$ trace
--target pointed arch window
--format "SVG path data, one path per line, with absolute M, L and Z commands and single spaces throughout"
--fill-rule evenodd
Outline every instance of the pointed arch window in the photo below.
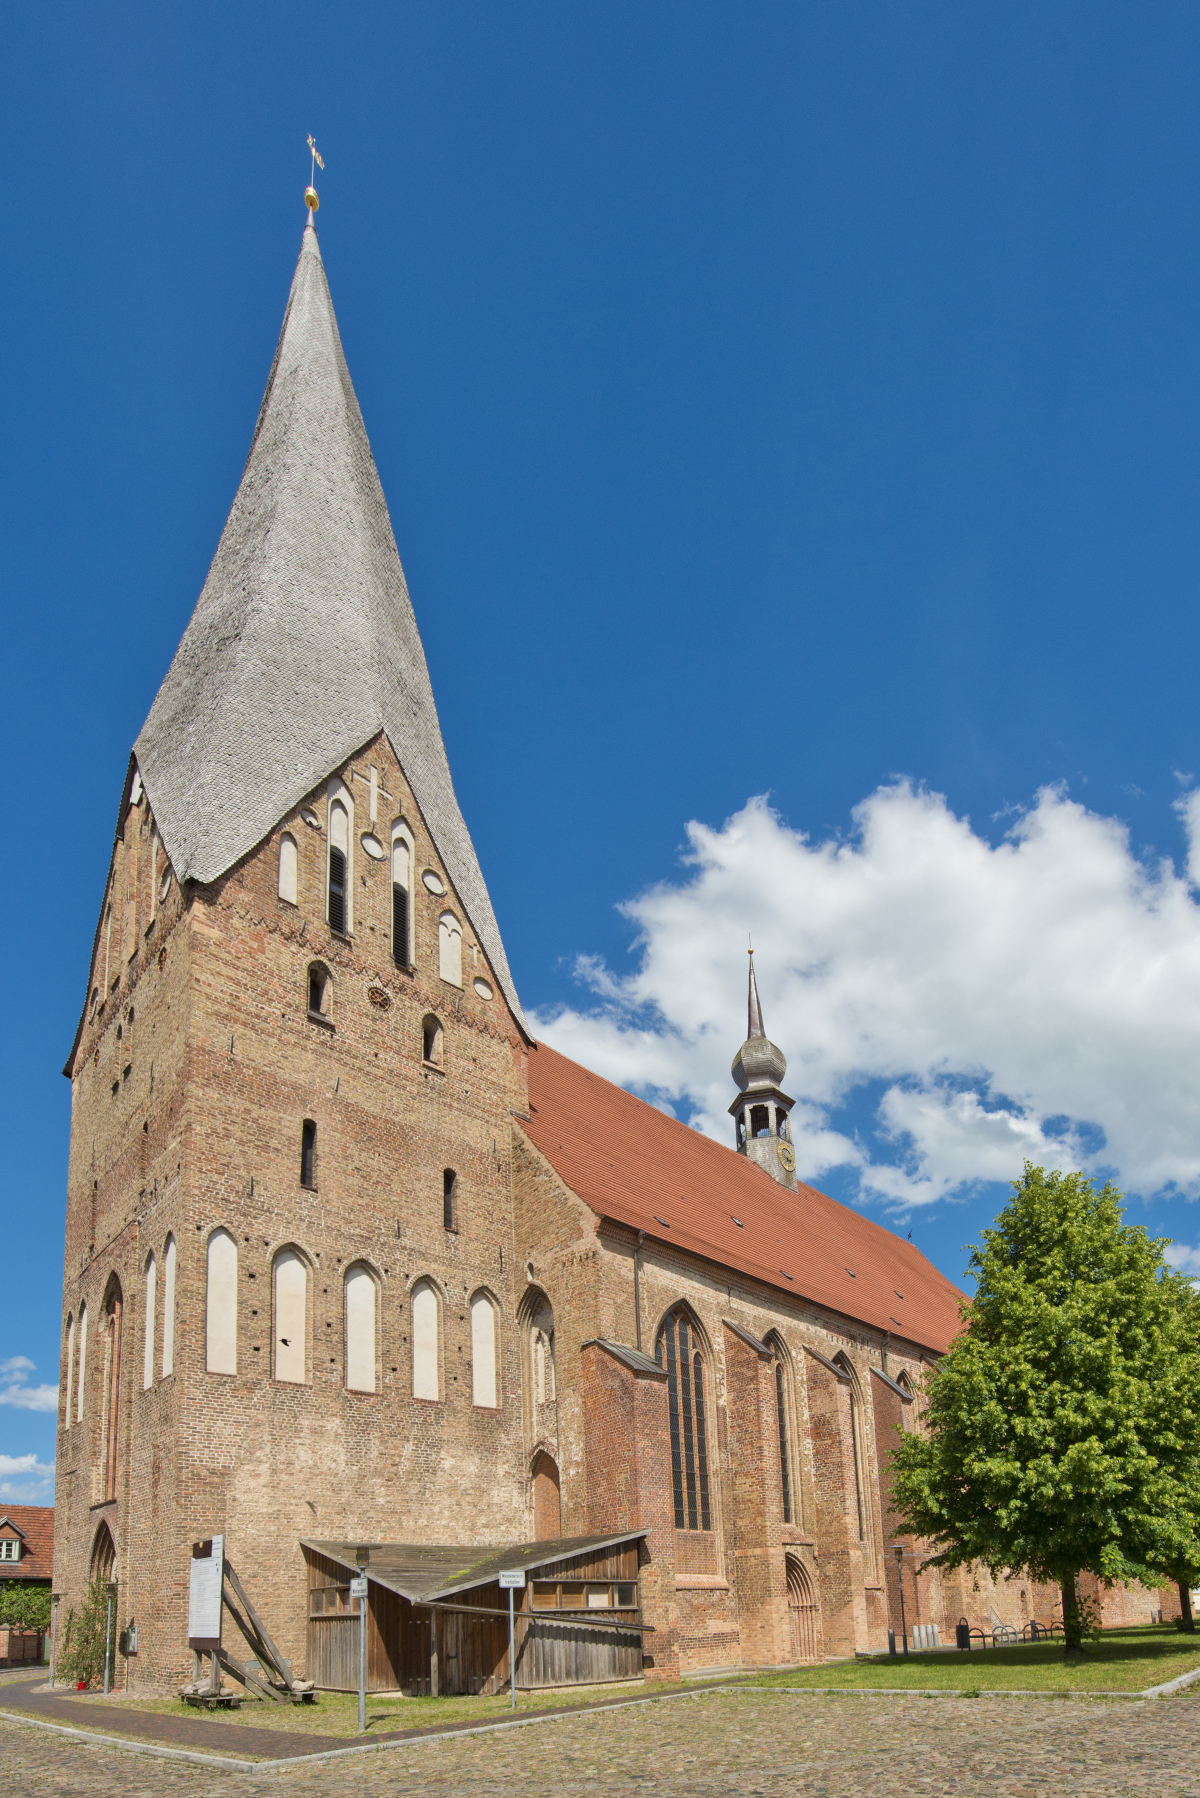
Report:
M 76 1421 L 83 1421 L 85 1405 L 88 1311 L 86 1303 L 81 1304 L 79 1316 L 78 1351 L 76 1382 Z
M 862 1396 L 854 1366 L 843 1352 L 834 1356 L 834 1362 L 847 1376 L 850 1397 L 852 1453 L 858 1536 L 863 1548 L 864 1561 L 869 1571 L 874 1565 L 874 1531 L 872 1525 L 871 1495 L 868 1479 Z
M 164 1378 L 173 1375 L 173 1363 L 176 1275 L 176 1243 L 173 1235 L 169 1235 L 166 1242 L 164 1254 L 163 1329 L 161 1371 Z
M 274 1377 L 278 1382 L 305 1384 L 307 1369 L 307 1348 L 308 1274 L 305 1262 L 294 1249 L 285 1248 L 276 1255 L 273 1269 L 274 1326 Z
M 72 1403 L 74 1391 L 75 1366 L 74 1362 L 76 1329 L 74 1315 L 69 1312 L 67 1321 L 66 1370 L 65 1427 L 69 1429 L 73 1421 L 72 1414 Z
M 151 1252 L 147 1259 L 145 1270 L 145 1318 L 143 1368 L 143 1390 L 152 1388 L 154 1377 L 154 1358 L 157 1264 L 155 1255 Z
M 472 1386 L 472 1399 L 475 1406 L 493 1409 L 498 1408 L 497 1384 L 496 1317 L 494 1302 L 486 1292 L 478 1292 L 471 1298 Z
M 660 1330 L 656 1345 L 655 1362 L 667 1372 L 675 1528 L 680 1530 L 709 1532 L 712 1528 L 708 1460 L 704 1357 L 701 1342 L 689 1313 L 681 1309 L 670 1314 Z
M 109 1286 L 103 1313 L 104 1341 L 104 1384 L 102 1394 L 101 1434 L 103 1466 L 103 1494 L 105 1502 L 110 1502 L 117 1497 L 117 1475 L 119 1440 L 121 1428 L 120 1406 L 123 1297 L 120 1285 L 114 1277 Z
M 278 881 L 278 895 L 281 900 L 293 906 L 297 905 L 298 881 L 298 855 L 296 839 L 289 833 L 284 833 L 280 841 Z
M 457 986 L 462 987 L 462 927 L 456 916 L 447 910 L 439 919 L 439 972 L 442 979 Z
M 206 1371 L 220 1374 L 237 1374 L 237 1276 L 238 1256 L 236 1240 L 227 1229 L 219 1228 L 209 1237 L 207 1250 L 206 1317 Z
M 785 1524 L 795 1523 L 792 1474 L 788 1423 L 788 1393 L 787 1370 L 781 1345 L 773 1343 L 778 1443 L 781 1485 L 782 1519 Z
M 413 1394 L 415 1398 L 436 1401 L 440 1398 L 439 1307 L 437 1295 L 429 1281 L 420 1281 L 414 1289 L 411 1302 L 413 1350 Z
M 391 853 L 392 870 L 392 955 L 397 966 L 407 969 L 412 965 L 410 933 L 411 929 L 411 909 L 410 900 L 413 859 L 412 846 L 402 826 L 393 826 Z
M 370 1393 L 376 1392 L 377 1285 L 369 1269 L 361 1263 L 356 1263 L 347 1270 L 345 1279 L 346 1359 L 346 1385 L 349 1390 Z
M 331 929 L 341 935 L 349 934 L 349 822 L 347 810 L 339 798 L 330 802 L 328 815 L 329 827 L 327 918 Z

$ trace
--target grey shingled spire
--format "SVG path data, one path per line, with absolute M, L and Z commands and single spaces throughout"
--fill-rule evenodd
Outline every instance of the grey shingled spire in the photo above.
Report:
M 766 1037 L 756 981 L 753 958 L 753 949 L 749 953 L 748 1018 L 747 1040 Z
M 165 847 L 180 880 L 215 881 L 266 836 L 289 810 L 382 729 L 401 764 L 448 873 L 516 1017 L 524 1023 L 486 885 L 454 792 L 426 663 L 385 500 L 342 349 L 315 230 L 309 223 L 304 236 L 274 360 L 242 478 L 200 598 L 135 746 L 135 755 Z

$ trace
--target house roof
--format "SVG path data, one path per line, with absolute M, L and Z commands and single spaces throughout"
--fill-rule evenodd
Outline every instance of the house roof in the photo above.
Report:
M 561 1560 L 640 1539 L 647 1531 L 639 1531 L 521 1543 L 502 1548 L 386 1543 L 370 1543 L 369 1578 L 413 1602 L 442 1599 L 497 1581 L 502 1569 L 522 1569 L 528 1573 Z M 315 1551 L 357 1573 L 356 1542 L 303 1539 L 302 1546 Z
M 717 1143 L 540 1043 L 528 1058 L 530 1113 L 522 1128 L 568 1186 L 593 1212 L 684 1251 L 735 1269 L 762 1282 L 940 1353 L 958 1333 L 961 1293 L 911 1243 L 806 1184 L 792 1194 L 746 1157 Z
M 179 880 L 214 881 L 254 847 L 316 786 L 380 733 L 386 732 L 453 885 L 518 1022 L 519 1002 L 484 879 L 454 792 L 425 658 L 387 507 L 343 351 L 315 230 L 306 227 L 275 355 L 244 471 L 201 595 L 134 748 L 137 762 L 164 845 Z
M 0 1564 L 0 1582 L 8 1580 L 51 1580 L 53 1576 L 54 1507 L 4 1505 L 0 1510 L 0 1535 L 11 1534 L 14 1529 L 23 1539 L 22 1555 L 18 1562 Z

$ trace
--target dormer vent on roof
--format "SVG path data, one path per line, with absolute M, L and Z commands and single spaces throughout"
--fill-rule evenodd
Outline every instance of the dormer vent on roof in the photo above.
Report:
M 341 344 L 316 234 L 311 222 L 306 227 L 274 359 L 242 478 L 199 600 L 137 741 L 135 754 L 169 858 L 180 880 L 215 881 L 267 836 L 287 813 L 383 730 L 409 782 L 450 879 L 518 1021 L 524 1023 L 487 888 L 454 792 L 423 649 L 383 494 Z

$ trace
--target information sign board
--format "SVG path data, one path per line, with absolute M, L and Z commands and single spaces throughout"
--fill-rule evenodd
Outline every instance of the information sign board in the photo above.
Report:
M 352 1577 L 350 1584 L 349 1591 L 351 1598 L 363 1599 L 367 1598 L 368 1584 L 366 1576 Z
M 189 1644 L 192 1648 L 211 1652 L 220 1645 L 221 1635 L 224 1538 L 219 1535 L 193 1545 L 190 1567 L 188 1627 Z
M 499 1584 L 501 1589 L 524 1589 L 526 1582 L 525 1569 L 501 1570 L 499 1577 Z

